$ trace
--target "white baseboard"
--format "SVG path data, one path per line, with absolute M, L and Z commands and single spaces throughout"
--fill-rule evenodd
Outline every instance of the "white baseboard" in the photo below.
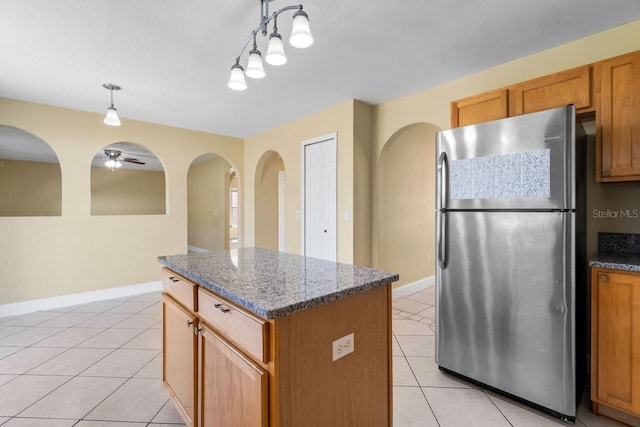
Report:
M 397 287 L 392 290 L 392 298 L 394 299 L 402 297 L 413 293 L 418 292 L 427 288 L 435 285 L 435 276 L 431 276 L 408 284 Z
M 194 246 L 190 245 L 188 245 L 188 252 L 190 253 L 194 253 L 209 252 L 208 250 Z
M 15 303 L 0 305 L 0 317 L 12 316 L 74 305 L 83 304 L 108 299 L 136 295 L 149 292 L 162 291 L 162 281 L 156 281 L 142 284 L 111 288 L 94 291 L 59 296 Z

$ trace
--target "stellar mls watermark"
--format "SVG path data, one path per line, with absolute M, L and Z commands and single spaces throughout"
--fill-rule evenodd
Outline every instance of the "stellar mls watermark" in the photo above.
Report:
M 597 209 L 593 209 L 592 214 L 593 218 L 598 219 L 638 219 L 640 216 L 640 209 L 607 209 L 603 210 Z

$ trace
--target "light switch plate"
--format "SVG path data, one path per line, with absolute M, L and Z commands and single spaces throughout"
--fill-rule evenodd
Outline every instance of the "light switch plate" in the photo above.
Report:
M 354 352 L 354 333 L 349 334 L 332 342 L 332 361 L 335 361 L 349 354 Z

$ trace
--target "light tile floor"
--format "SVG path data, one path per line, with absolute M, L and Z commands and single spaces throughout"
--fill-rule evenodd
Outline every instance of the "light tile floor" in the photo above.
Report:
M 0 319 L 0 426 L 93 427 L 178 426 L 183 425 L 161 382 L 161 326 L 159 292 L 109 300 Z M 393 306 L 394 427 L 537 426 L 562 426 L 566 424 L 514 402 L 439 371 L 434 361 L 435 300 L 433 287 L 395 300 Z M 595 427 L 617 425 L 592 415 L 587 405 L 588 398 L 585 394 L 575 425 Z

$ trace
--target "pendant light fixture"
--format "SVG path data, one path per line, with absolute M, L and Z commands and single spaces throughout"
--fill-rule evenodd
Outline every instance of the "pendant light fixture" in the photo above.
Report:
M 278 16 L 285 11 L 294 10 L 292 31 L 289 40 L 290 44 L 297 48 L 306 48 L 312 45 L 313 41 L 309 25 L 309 18 L 302 5 L 294 5 L 281 8 L 269 15 L 269 3 L 275 0 L 260 0 L 261 5 L 260 18 L 260 23 L 256 29 L 252 31 L 231 68 L 231 73 L 228 85 L 233 90 L 245 90 L 247 86 L 243 75 L 256 79 L 260 79 L 266 76 L 262 60 L 262 55 L 257 46 L 256 37 L 259 32 L 266 38 L 268 31 L 268 24 L 273 21 L 273 31 L 269 36 L 265 60 L 268 64 L 277 66 L 285 64 L 287 61 L 281 36 L 278 32 L 277 21 Z M 249 53 L 246 72 L 240 64 L 240 59 L 251 41 L 253 41 L 253 47 Z
M 121 89 L 121 87 L 117 85 L 109 83 L 102 84 L 102 86 L 110 91 L 110 97 L 111 103 L 107 110 L 107 113 L 103 121 L 106 124 L 112 126 L 120 126 L 121 123 L 118 116 L 117 111 L 113 103 L 113 90 L 117 91 Z

